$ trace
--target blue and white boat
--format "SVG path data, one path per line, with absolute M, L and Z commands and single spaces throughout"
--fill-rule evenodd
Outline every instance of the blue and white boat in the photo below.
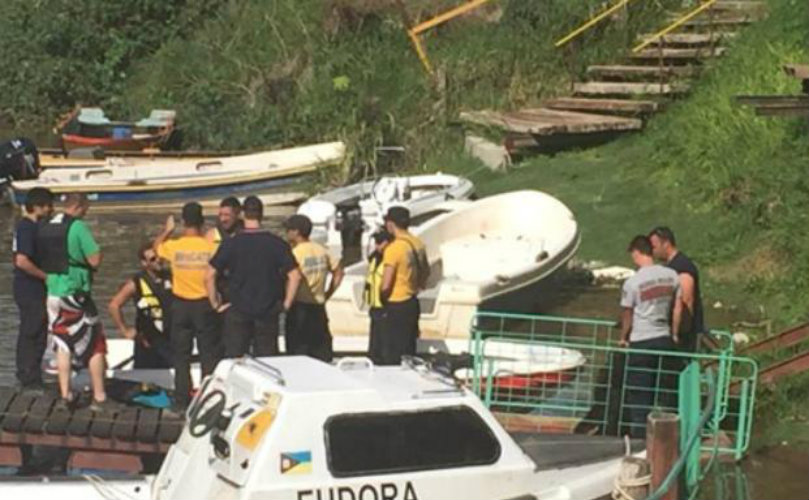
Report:
M 104 165 L 74 168 L 44 169 L 35 180 L 12 181 L 11 186 L 15 203 L 24 203 L 27 192 L 34 187 L 46 187 L 58 196 L 73 192 L 85 193 L 97 206 L 126 209 L 139 209 L 192 200 L 202 202 L 231 195 L 262 194 L 282 194 L 296 189 L 301 191 L 301 184 L 307 175 L 322 167 L 338 164 L 345 159 L 345 145 L 341 141 L 246 155 L 203 159 L 164 159 L 130 161 L 126 159 L 109 158 Z

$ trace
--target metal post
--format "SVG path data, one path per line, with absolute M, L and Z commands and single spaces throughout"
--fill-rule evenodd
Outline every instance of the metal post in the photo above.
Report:
M 657 491 L 665 480 L 672 468 L 679 458 L 679 416 L 675 414 L 659 412 L 651 412 L 647 419 L 647 457 L 651 464 L 652 472 L 651 486 L 650 491 Z M 662 496 L 661 500 L 679 500 L 679 482 L 675 481 L 668 491 Z

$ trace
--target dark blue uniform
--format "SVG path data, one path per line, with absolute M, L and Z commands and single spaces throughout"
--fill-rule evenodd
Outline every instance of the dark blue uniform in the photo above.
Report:
M 42 380 L 41 364 L 47 340 L 46 286 L 44 282 L 20 269 L 14 267 L 13 289 L 14 298 L 20 313 L 20 321 L 16 353 L 16 376 L 23 386 L 40 384 Z M 16 225 L 12 249 L 15 256 L 19 254 L 24 255 L 35 264 L 39 262 L 36 248 L 37 232 L 37 224 L 29 219 L 25 218 Z

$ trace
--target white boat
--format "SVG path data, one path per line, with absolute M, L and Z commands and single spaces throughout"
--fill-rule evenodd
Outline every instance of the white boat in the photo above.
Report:
M 487 300 L 518 290 L 545 278 L 572 258 L 579 246 L 580 238 L 577 222 L 569 209 L 558 200 L 547 194 L 536 191 L 519 191 L 482 199 L 432 219 L 413 231 L 426 245 L 431 272 L 428 288 L 419 295 L 421 306 L 421 345 L 430 344 L 433 348 L 455 352 L 466 348 L 472 319 L 479 305 Z M 342 284 L 327 304 L 330 327 L 337 343 L 340 336 L 353 336 L 357 345 L 366 345 L 369 326 L 367 307 L 362 301 L 368 263 L 361 262 L 348 268 Z
M 335 366 L 302 356 L 231 360 L 222 361 L 192 403 L 185 429 L 167 456 L 151 488 L 154 500 L 225 498 L 368 500 L 555 498 L 593 499 L 608 495 L 618 474 L 625 447 L 621 438 L 580 435 L 566 436 L 508 432 L 474 394 L 414 358 L 394 367 L 376 367 L 366 359 L 346 359 Z M 643 442 L 632 442 L 632 450 L 642 457 Z
M 230 195 L 288 192 L 297 186 L 297 191 L 301 190 L 299 184 L 303 175 L 313 172 L 320 167 L 339 163 L 345 159 L 345 145 L 341 141 L 240 156 L 200 159 L 179 159 L 129 160 L 125 158 L 108 158 L 103 166 L 93 166 L 82 168 L 44 169 L 35 180 L 11 181 L 15 203 L 22 204 L 28 191 L 35 187 L 44 187 L 59 195 L 74 192 L 86 193 L 94 204 L 123 207 L 145 207 L 179 201 L 217 199 Z
M 383 225 L 383 218 L 388 209 L 393 206 L 404 206 L 410 210 L 412 222 L 416 225 L 446 210 L 444 203 L 453 200 L 466 200 L 474 194 L 474 184 L 465 178 L 439 173 L 404 177 L 382 177 L 376 180 L 362 182 L 331 190 L 310 199 L 299 207 L 298 213 L 308 216 L 313 223 L 312 239 L 327 245 L 334 255 L 341 255 L 343 244 L 343 233 L 353 229 L 360 235 L 359 242 L 365 257 L 371 234 Z

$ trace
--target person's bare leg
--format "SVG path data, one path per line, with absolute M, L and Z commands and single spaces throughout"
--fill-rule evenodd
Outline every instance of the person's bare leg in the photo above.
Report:
M 71 353 L 61 349 L 57 349 L 56 355 L 58 379 L 60 392 L 62 399 L 71 400 L 70 382 L 71 370 Z
M 97 402 L 104 402 L 106 399 L 106 394 L 104 386 L 104 379 L 106 364 L 104 354 L 96 353 L 90 358 L 89 365 L 89 370 L 94 400 Z

